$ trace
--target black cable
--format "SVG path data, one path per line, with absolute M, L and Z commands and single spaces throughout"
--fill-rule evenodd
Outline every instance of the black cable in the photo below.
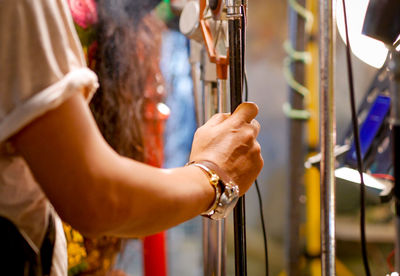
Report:
M 356 114 L 355 101 L 355 96 L 353 78 L 353 73 L 351 60 L 350 45 L 349 37 L 348 33 L 347 16 L 346 11 L 345 0 L 342 0 L 343 6 L 345 28 L 346 40 L 346 55 L 348 71 L 348 78 L 349 84 L 351 105 L 352 121 L 354 136 L 354 142 L 356 147 L 357 165 L 360 176 L 361 181 L 360 190 L 360 221 L 361 243 L 361 247 L 363 263 L 365 272 L 367 276 L 371 276 L 368 261 L 366 244 L 365 225 L 365 185 L 363 177 L 363 162 L 361 153 L 361 149 L 359 133 L 358 119 Z
M 257 178 L 255 181 L 255 185 L 257 193 L 259 205 L 261 223 L 262 227 L 264 243 L 265 261 L 265 268 L 266 276 L 269 276 L 269 268 L 268 251 L 267 234 L 266 230 L 266 226 L 264 218 L 263 207 L 262 198 Z M 246 71 L 244 69 L 244 76 L 245 94 L 244 99 L 245 97 L 245 101 L 248 101 L 248 83 Z
M 257 178 L 255 181 L 255 185 L 257 193 L 259 205 L 260 216 L 263 234 L 264 245 L 265 261 L 265 276 L 269 276 L 269 269 L 268 248 L 267 237 L 266 226 L 264 218 L 262 198 Z M 248 101 L 248 97 L 249 91 L 248 83 L 247 74 L 245 66 L 245 35 L 246 37 L 245 28 L 246 21 L 245 20 L 245 15 L 242 19 L 242 51 L 243 49 L 242 56 L 242 69 L 244 82 L 244 86 L 245 96 L 244 94 L 245 101 Z M 244 9 L 243 3 L 242 1 L 242 7 L 240 8 Z M 243 10 L 243 14 L 245 14 L 245 11 Z
M 257 179 L 255 181 L 255 185 L 258 197 L 260 214 L 261 221 L 263 233 L 264 242 L 265 260 L 265 266 L 266 276 L 270 275 L 269 274 L 268 252 L 267 240 L 267 236 L 264 218 L 263 209 L 262 199 L 259 186 Z
M 245 89 L 245 93 L 244 97 L 246 102 L 248 101 L 248 82 L 247 77 L 247 73 L 244 69 L 244 79 Z

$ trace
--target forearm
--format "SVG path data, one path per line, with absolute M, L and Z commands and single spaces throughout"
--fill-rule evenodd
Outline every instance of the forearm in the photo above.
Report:
M 203 172 L 198 168 L 192 166 L 167 170 L 154 168 L 125 158 L 120 158 L 104 171 L 102 180 L 97 180 L 91 186 L 96 187 L 94 193 L 98 195 L 90 204 L 91 211 L 96 213 L 96 220 L 88 224 L 89 229 L 93 234 L 102 233 L 123 236 L 139 236 L 160 231 L 183 222 L 207 210 L 212 203 L 214 196 L 214 190 Z M 99 206 L 98 198 L 105 198 Z M 82 198 L 89 198 L 88 194 Z
M 88 236 L 111 235 L 123 237 L 136 237 L 158 232 L 183 222 L 207 210 L 212 203 L 214 196 L 214 189 L 210 184 L 207 177 L 199 168 L 191 166 L 172 169 L 160 169 L 120 156 L 103 143 L 99 143 L 94 147 L 87 147 L 88 158 L 80 158 L 79 166 L 75 166 L 65 158 L 62 166 L 68 168 L 64 171 L 55 169 L 39 174 L 39 181 L 62 218 L 76 228 Z

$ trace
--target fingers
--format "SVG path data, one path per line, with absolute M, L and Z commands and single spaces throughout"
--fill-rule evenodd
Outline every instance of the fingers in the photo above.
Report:
M 264 164 L 264 161 L 261 152 L 261 146 L 258 141 L 255 141 L 254 146 L 256 154 L 256 162 L 254 162 L 257 166 L 258 164 L 258 171 L 257 175 L 260 172 Z
M 243 122 L 251 123 L 251 121 L 255 118 L 258 113 L 258 108 L 256 104 L 254 103 L 249 102 L 245 102 L 245 103 L 240 104 L 236 109 L 230 118 L 232 118 L 234 120 L 245 121 Z
M 259 133 L 260 129 L 260 124 L 257 120 L 253 119 L 250 124 L 251 124 L 254 130 L 255 137 L 257 137 Z
M 219 113 L 214 115 L 207 121 L 207 125 L 212 126 L 218 125 L 220 123 L 226 120 L 230 115 L 231 114 L 225 113 Z

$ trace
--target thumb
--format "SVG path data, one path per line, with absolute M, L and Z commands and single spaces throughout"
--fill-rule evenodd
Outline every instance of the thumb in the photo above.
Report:
M 251 102 L 244 102 L 237 107 L 233 113 L 230 118 L 237 120 L 242 121 L 249 123 L 257 116 L 258 112 L 258 108 L 256 104 Z

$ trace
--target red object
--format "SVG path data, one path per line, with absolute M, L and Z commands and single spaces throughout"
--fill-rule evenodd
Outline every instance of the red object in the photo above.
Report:
M 392 271 L 390 272 L 394 272 L 395 270 L 394 266 L 392 262 L 392 258 L 393 259 L 395 254 L 395 250 L 393 250 L 388 256 L 386 260 L 390 270 Z
M 144 274 L 146 276 L 163 276 L 167 275 L 166 251 L 166 247 L 165 232 L 163 232 L 150 236 L 144 238 L 143 243 L 143 252 Z
M 161 112 L 159 107 L 160 103 L 160 99 L 157 98 L 162 95 L 156 95 L 149 93 L 151 95 L 146 95 L 144 105 L 144 129 L 143 133 L 144 139 L 143 138 L 144 146 L 144 161 L 148 164 L 157 167 L 161 167 L 164 159 L 163 152 L 163 138 L 165 122 L 169 114 Z M 144 238 L 143 243 L 143 254 L 144 276 L 167 276 L 167 264 L 165 232 L 161 232 Z
M 384 174 L 372 174 L 373 177 L 381 179 L 393 181 L 395 180 L 393 176 L 392 175 Z

